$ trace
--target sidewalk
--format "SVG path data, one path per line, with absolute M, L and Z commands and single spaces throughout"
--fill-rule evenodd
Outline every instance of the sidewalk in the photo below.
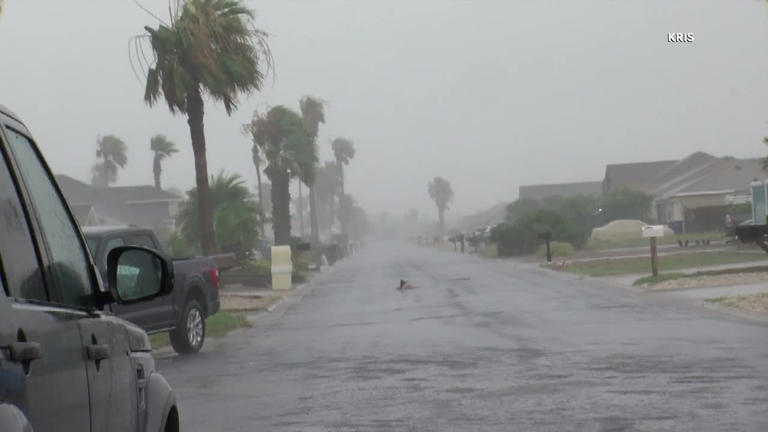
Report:
M 728 297 L 764 293 L 768 293 L 768 285 L 764 284 L 748 284 L 746 285 L 738 285 L 723 287 L 713 287 L 693 288 L 672 290 L 660 291 L 649 291 L 650 293 L 666 295 L 683 298 L 698 300 L 704 300 L 722 297 Z

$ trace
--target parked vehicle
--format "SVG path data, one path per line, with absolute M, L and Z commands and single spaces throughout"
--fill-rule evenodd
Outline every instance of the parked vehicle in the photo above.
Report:
M 156 371 L 147 334 L 134 324 L 116 317 L 103 309 L 109 304 L 132 305 L 147 304 L 173 290 L 173 270 L 170 263 L 155 251 L 140 246 L 122 246 L 111 251 L 106 260 L 106 288 L 88 252 L 82 235 L 50 171 L 25 126 L 17 116 L 0 105 L 0 430 L 5 432 L 38 431 L 157 431 L 178 430 L 178 414 L 174 392 L 163 377 Z
M 126 305 L 115 304 L 111 306 L 115 315 L 135 323 L 150 333 L 170 331 L 171 344 L 176 351 L 183 354 L 198 352 L 203 347 L 205 336 L 205 319 L 219 310 L 219 275 L 214 259 L 209 257 L 172 260 L 175 277 L 173 294 L 156 298 L 150 302 Z M 84 227 L 83 232 L 96 265 L 104 275 L 107 270 L 107 258 L 111 250 L 118 246 L 129 245 L 146 247 L 162 253 L 162 248 L 155 235 L 151 230 L 133 227 Z

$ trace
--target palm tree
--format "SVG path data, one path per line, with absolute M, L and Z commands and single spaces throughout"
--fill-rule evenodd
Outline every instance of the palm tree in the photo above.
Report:
M 171 156 L 178 151 L 174 143 L 169 140 L 163 135 L 156 135 L 150 139 L 150 150 L 154 153 L 153 166 L 154 183 L 157 189 L 161 189 L 161 177 L 162 169 L 161 162 L 166 158 Z
M 178 7 L 170 12 L 170 23 L 160 23 L 157 28 L 145 27 L 146 34 L 135 38 L 136 44 L 144 37 L 149 39 L 154 59 L 150 61 L 139 55 L 135 57 L 134 65 L 138 64 L 141 70 L 147 69 L 144 101 L 151 106 L 163 97 L 172 113 L 186 114 L 189 127 L 195 162 L 198 219 L 203 253 L 214 254 L 217 249 L 213 228 L 213 217 L 208 176 L 204 127 L 204 93 L 216 102 L 222 102 L 226 111 L 230 115 L 237 107 L 237 99 L 240 94 L 249 94 L 262 88 L 266 71 L 271 67 L 271 54 L 266 41 L 266 33 L 255 28 L 253 11 L 245 6 L 243 0 L 182 0 L 173 3 Z M 136 53 L 144 52 L 137 46 Z
M 338 170 L 340 183 L 339 194 L 339 206 L 345 194 L 344 165 L 348 165 L 355 153 L 354 143 L 351 139 L 340 137 L 333 140 L 331 144 Z M 342 234 L 346 234 L 345 221 L 340 218 L 339 221 Z
M 335 218 L 335 200 L 339 190 L 339 182 L 338 171 L 335 161 L 326 161 L 323 166 L 318 167 L 314 185 L 314 189 L 317 199 L 318 227 L 326 230 L 330 229 Z
M 291 228 L 290 213 L 290 181 L 291 177 L 302 175 L 302 171 L 313 165 L 316 160 L 316 155 L 312 150 L 312 142 L 304 130 L 302 120 L 298 113 L 283 106 L 272 107 L 265 115 L 257 115 L 253 123 L 256 140 L 267 161 L 265 172 L 271 183 L 272 215 L 275 244 L 280 245 L 286 245 L 290 243 Z
M 221 247 L 222 251 L 229 253 L 234 253 L 240 258 L 244 258 L 247 253 L 255 247 L 259 234 L 259 228 L 262 222 L 262 211 L 240 175 L 230 174 L 220 171 L 216 176 L 212 176 L 210 180 L 210 193 L 213 210 L 214 230 L 217 242 Z M 178 221 L 182 236 L 187 242 L 199 244 L 200 240 L 197 206 L 198 196 L 196 188 L 187 192 L 187 199 L 182 205 L 178 215 Z
M 434 200 L 438 210 L 440 229 L 440 234 L 443 235 L 445 231 L 445 212 L 448 208 L 449 203 L 453 197 L 453 192 L 450 183 L 442 177 L 435 177 L 433 181 L 429 183 L 428 190 L 431 199 Z
M 317 153 L 317 137 L 320 123 L 325 123 L 325 117 L 324 108 L 325 102 L 311 96 L 305 96 L 300 101 L 300 109 L 305 130 L 311 139 L 315 153 Z M 315 178 L 306 176 L 301 179 L 309 188 L 309 200 L 310 222 L 311 239 L 315 243 L 319 243 L 319 230 L 317 216 L 317 207 L 315 187 Z M 313 175 L 315 170 L 313 169 Z
M 101 162 L 96 163 L 93 167 L 92 171 L 93 177 L 93 183 L 104 187 L 109 187 L 109 184 L 116 182 L 118 168 L 123 168 L 127 163 L 127 146 L 121 139 L 113 135 L 106 136 L 97 138 L 97 144 L 96 157 L 101 159 Z
M 255 111 L 251 120 L 251 121 L 243 125 L 241 129 L 245 135 L 250 135 L 252 144 L 252 161 L 256 170 L 257 182 L 257 193 L 259 204 L 263 211 L 268 210 L 264 204 L 263 188 L 261 174 L 261 169 L 262 157 L 260 148 L 257 139 L 257 128 L 258 112 Z M 263 232 L 263 225 L 261 229 Z
M 354 158 L 355 153 L 354 142 L 347 138 L 340 137 L 333 140 L 331 144 L 339 173 L 340 183 L 340 189 L 339 194 L 341 198 L 345 193 L 344 176 L 344 165 L 348 165 L 350 161 Z

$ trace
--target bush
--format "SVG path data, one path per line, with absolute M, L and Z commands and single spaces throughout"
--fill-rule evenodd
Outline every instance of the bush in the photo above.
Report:
M 647 220 L 650 210 L 653 197 L 640 191 L 636 191 L 625 188 L 621 188 L 612 191 L 605 195 L 601 203 L 602 215 L 604 222 L 622 219 L 632 219 Z
M 574 255 L 575 249 L 570 243 L 564 242 L 554 241 L 550 243 L 550 251 L 553 257 L 568 257 Z M 539 257 L 546 257 L 546 245 L 544 244 L 537 249 L 536 255 Z
M 535 212 L 522 215 L 513 223 L 506 223 L 498 225 L 492 232 L 491 240 L 496 243 L 499 256 L 508 256 L 533 254 L 544 241 L 538 237 L 541 232 L 551 232 L 552 240 L 556 241 L 565 242 L 577 247 L 583 246 L 586 241 L 586 234 L 577 223 L 562 217 L 558 213 L 547 210 L 540 210 Z
M 305 275 L 299 271 L 295 270 L 292 273 L 292 281 L 294 284 L 297 283 L 302 283 L 306 281 L 307 279 Z
M 293 265 L 295 270 L 299 271 L 304 272 L 308 271 L 310 266 L 311 262 L 310 260 L 303 256 L 298 256 L 300 257 L 295 258 Z
M 248 264 L 248 268 L 252 270 L 254 274 L 258 274 L 271 275 L 271 263 L 266 260 L 256 260 L 258 261 L 253 261 Z
M 492 231 L 491 239 L 497 246 L 498 256 L 511 256 L 529 253 L 535 249 L 536 245 L 540 242 L 536 232 L 522 229 L 518 224 L 503 223 L 496 226 Z
M 170 235 L 167 252 L 168 250 L 173 258 L 189 258 L 198 255 L 198 247 L 188 242 L 181 233 L 175 232 Z

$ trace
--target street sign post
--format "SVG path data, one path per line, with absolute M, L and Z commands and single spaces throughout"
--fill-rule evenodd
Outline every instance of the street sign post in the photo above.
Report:
M 538 232 L 538 237 L 541 239 L 545 240 L 546 244 L 546 251 L 547 263 L 550 264 L 552 263 L 552 259 L 550 245 L 551 240 L 552 236 L 552 233 L 548 231 Z
M 664 225 L 648 225 L 642 227 L 642 236 L 650 239 L 651 270 L 654 277 L 658 276 L 657 238 L 664 236 Z

